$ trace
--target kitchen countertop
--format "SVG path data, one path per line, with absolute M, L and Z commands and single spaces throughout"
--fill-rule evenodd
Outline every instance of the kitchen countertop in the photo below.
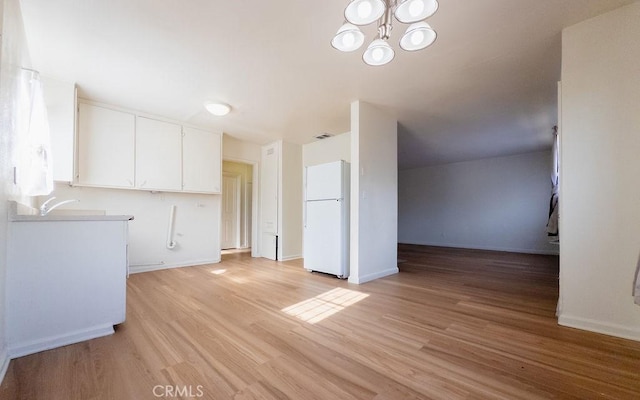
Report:
M 129 215 L 60 215 L 50 214 L 43 216 L 38 215 L 18 214 L 18 204 L 14 201 L 9 201 L 8 220 L 12 222 L 37 222 L 60 221 L 120 221 L 133 220 L 135 216 Z

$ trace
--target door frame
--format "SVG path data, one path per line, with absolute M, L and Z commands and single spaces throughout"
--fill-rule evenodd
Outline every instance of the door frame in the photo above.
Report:
M 260 181 L 259 179 L 260 175 L 260 162 L 256 161 L 239 158 L 229 157 L 223 157 L 223 162 L 226 161 L 247 164 L 252 166 L 252 189 L 251 208 L 252 212 L 251 221 L 251 257 L 260 257 L 260 244 L 258 239 L 259 209 L 260 191 L 259 193 Z M 221 252 L 222 240 L 222 224 L 220 223 L 220 234 L 219 246 Z M 220 203 L 220 219 L 222 216 L 222 206 Z

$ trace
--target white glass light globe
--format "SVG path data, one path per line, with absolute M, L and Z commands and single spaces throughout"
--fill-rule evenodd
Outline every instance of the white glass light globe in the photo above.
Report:
M 435 13 L 438 8 L 438 0 L 400 0 L 395 10 L 394 15 L 399 22 L 411 24 L 426 19 Z
M 378 62 L 382 59 L 384 55 L 384 51 L 380 48 L 376 48 L 374 49 L 373 49 L 371 54 L 373 59 Z
M 436 38 L 436 32 L 432 29 L 430 25 L 425 22 L 420 22 L 412 24 L 408 27 L 405 33 L 400 40 L 400 47 L 407 51 L 414 51 L 426 48 L 434 42 Z
M 366 64 L 374 66 L 380 66 L 389 63 L 393 59 L 395 55 L 394 51 L 385 40 L 381 39 L 376 39 L 369 45 L 367 49 L 363 55 L 363 60 Z
M 425 6 L 423 1 L 421 0 L 412 0 L 410 5 L 409 6 L 409 13 L 412 17 L 416 17 L 425 11 L 424 10 Z
M 346 32 L 343 37 L 342 40 L 343 45 L 347 47 L 349 47 L 353 46 L 355 42 L 355 38 L 353 33 L 351 32 Z
M 382 17 L 386 9 L 386 2 L 382 0 L 352 0 L 345 9 L 344 15 L 346 20 L 350 23 L 356 25 L 361 26 L 370 24 Z
M 373 8 L 370 2 L 368 1 L 363 1 L 358 4 L 357 9 L 358 14 L 360 18 L 365 19 L 367 19 L 371 14 L 373 10 Z
M 345 52 L 350 52 L 355 50 L 359 48 L 364 42 L 364 35 L 357 26 L 349 23 L 346 23 L 341 26 L 332 40 L 331 45 L 338 50 Z
M 411 37 L 411 42 L 412 44 L 417 46 L 418 45 L 424 40 L 424 36 L 425 36 L 423 32 L 419 30 L 415 30 L 417 31 L 412 32 Z

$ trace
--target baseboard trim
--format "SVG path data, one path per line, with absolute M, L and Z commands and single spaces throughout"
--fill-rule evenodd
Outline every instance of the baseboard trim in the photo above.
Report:
M 129 274 L 134 274 L 174 268 L 181 268 L 201 265 L 212 264 L 220 263 L 221 259 L 220 258 L 216 259 L 196 260 L 177 263 L 161 264 L 150 265 L 136 266 L 129 266 Z
M 68 345 L 100 337 L 109 335 L 114 333 L 113 324 L 97 326 L 91 328 L 77 331 L 67 334 L 56 336 L 48 337 L 41 339 L 9 344 L 8 349 L 8 353 L 11 358 L 16 358 L 59 347 Z
M 10 358 L 6 347 L 3 347 L 1 351 L 0 352 L 0 384 L 2 383 L 8 369 L 10 361 Z
M 636 341 L 640 341 L 640 330 L 616 324 L 608 323 L 591 319 L 565 315 L 561 315 L 558 319 L 558 324 L 564 326 L 589 331 Z
M 302 255 L 293 255 L 291 256 L 283 257 L 282 260 L 278 260 L 281 261 L 289 261 L 302 258 Z
M 358 277 L 353 275 L 349 275 L 348 283 L 361 284 L 374 280 L 398 273 L 399 269 L 396 267 Z
M 402 241 L 397 244 L 417 245 L 439 247 L 443 247 L 463 249 L 483 250 L 490 251 L 507 252 L 525 254 L 554 255 L 559 255 L 559 249 L 555 250 L 547 250 L 527 249 L 503 247 L 482 246 L 470 245 L 466 245 L 447 243 L 418 242 L 417 242 Z

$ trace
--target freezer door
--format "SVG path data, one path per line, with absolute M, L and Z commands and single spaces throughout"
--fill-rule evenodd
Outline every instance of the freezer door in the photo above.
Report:
M 306 167 L 306 200 L 340 199 L 344 197 L 342 192 L 343 188 L 343 161 L 329 163 L 313 166 Z
M 346 274 L 346 269 L 344 264 L 342 255 L 345 250 L 343 244 L 342 201 L 330 200 L 325 201 L 314 201 L 306 203 L 306 216 L 304 236 L 304 267 L 309 270 L 318 271 L 341 276 Z

